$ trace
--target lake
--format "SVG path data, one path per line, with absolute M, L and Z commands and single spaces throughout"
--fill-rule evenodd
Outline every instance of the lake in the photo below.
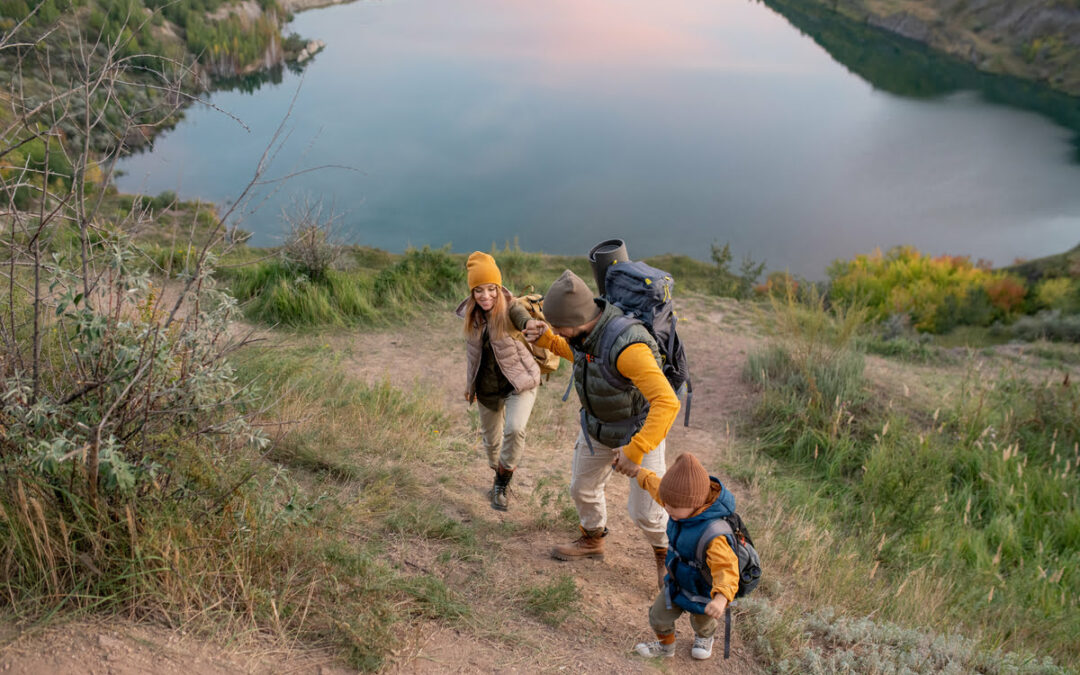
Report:
M 397 251 L 413 246 L 450 244 L 459 253 L 517 241 L 524 250 L 581 255 L 602 238 L 624 238 L 633 257 L 677 252 L 708 260 L 710 244 L 730 242 L 737 259 L 745 253 L 773 268 L 821 279 L 830 260 L 903 243 L 934 253 L 963 254 L 1000 264 L 1064 251 L 1080 243 L 1080 100 L 1006 78 L 988 76 L 898 38 L 828 15 L 770 1 L 512 0 L 382 0 L 299 13 L 289 30 L 328 44 L 300 73 L 287 69 L 258 86 L 213 92 L 208 99 L 244 124 L 208 106 L 192 106 L 179 126 L 156 139 L 153 149 L 123 160 L 119 189 L 155 194 L 167 190 L 224 204 L 236 199 L 280 126 L 270 168 L 264 185 L 238 210 L 256 245 L 274 245 L 282 240 L 282 209 L 301 199 L 320 200 L 339 215 L 340 232 L 351 242 Z

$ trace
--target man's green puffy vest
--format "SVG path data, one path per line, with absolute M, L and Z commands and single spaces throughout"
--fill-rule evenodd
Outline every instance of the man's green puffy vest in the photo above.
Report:
M 597 360 L 601 338 L 607 325 L 612 319 L 623 315 L 623 311 L 613 304 L 604 302 L 604 308 L 599 320 L 582 345 L 583 351 L 574 350 L 574 384 L 583 408 L 585 427 L 592 438 L 611 448 L 623 446 L 641 427 L 648 409 L 648 401 L 636 387 L 631 386 L 626 389 L 617 388 L 604 377 Z M 633 324 L 617 337 L 607 355 L 609 370 L 617 372 L 616 361 L 624 349 L 635 342 L 648 345 L 659 365 L 661 361 L 658 347 L 646 328 L 640 324 Z

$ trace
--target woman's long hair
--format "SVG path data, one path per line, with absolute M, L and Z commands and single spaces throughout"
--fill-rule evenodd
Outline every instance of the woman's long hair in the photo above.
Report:
M 495 299 L 495 303 L 489 312 L 485 312 L 477 303 L 472 293 L 471 288 L 465 311 L 464 331 L 467 338 L 472 339 L 478 339 L 481 335 L 486 323 L 490 340 L 500 339 L 514 333 L 515 329 L 510 319 L 508 311 L 508 301 L 505 291 L 500 287 Z

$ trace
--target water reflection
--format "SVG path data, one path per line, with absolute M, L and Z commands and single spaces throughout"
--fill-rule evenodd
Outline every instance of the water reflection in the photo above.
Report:
M 483 249 L 518 237 L 523 249 L 580 255 L 597 241 L 617 235 L 631 242 L 634 256 L 681 252 L 708 260 L 709 243 L 730 241 L 734 251 L 804 275 L 820 276 L 831 259 L 904 242 L 937 253 L 969 254 L 1007 264 L 1016 256 L 1035 257 L 1075 247 L 1080 225 L 1080 167 L 1072 163 L 1077 129 L 1066 98 L 1029 92 L 1033 103 L 1019 104 L 1013 91 L 1029 91 L 952 65 L 886 36 L 824 16 L 782 15 L 755 1 L 680 0 L 660 6 L 653 0 L 459 0 L 397 0 L 340 6 L 299 14 L 293 28 L 328 44 L 302 77 L 288 71 L 246 81 L 212 95 L 212 104 L 236 117 L 195 106 L 177 128 L 157 139 L 152 152 L 125 159 L 121 189 L 156 193 L 166 190 L 223 203 L 237 195 L 287 116 L 269 179 L 321 164 L 361 169 L 302 173 L 288 182 L 266 184 L 243 225 L 260 245 L 280 242 L 280 209 L 297 193 L 325 199 L 345 215 L 343 232 L 356 242 L 396 251 L 412 245 L 452 243 L 455 250 Z M 1004 96 L 1009 106 L 986 104 Z
M 298 73 L 302 72 L 302 66 L 292 63 L 275 66 L 269 69 L 241 75 L 217 78 L 213 81 L 212 91 L 219 92 L 226 92 L 235 91 L 247 94 L 253 94 L 265 85 L 273 86 L 280 85 L 283 81 L 286 70 L 293 73 Z
M 767 6 L 783 16 L 798 30 L 811 38 L 839 63 L 878 89 L 899 96 L 924 99 L 934 98 L 961 91 L 975 91 L 986 101 L 1036 112 L 1071 130 L 1072 161 L 1080 164 L 1080 99 L 1059 93 L 1042 84 L 983 72 L 971 65 L 931 50 L 924 45 L 879 28 L 856 21 L 816 4 L 789 0 L 760 0 Z

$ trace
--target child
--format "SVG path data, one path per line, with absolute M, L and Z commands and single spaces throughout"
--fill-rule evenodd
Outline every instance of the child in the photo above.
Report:
M 501 273 L 492 256 L 478 251 L 470 255 L 467 262 L 467 273 L 470 295 L 457 309 L 457 314 L 465 320 L 467 378 L 465 392 L 466 402 L 478 401 L 483 440 L 489 465 L 495 472 L 493 485 L 489 494 L 491 508 L 502 511 L 508 510 L 508 487 L 524 446 L 527 423 L 536 397 L 541 375 L 535 358 L 525 345 L 520 332 L 531 317 L 526 309 L 514 302 L 511 293 L 501 285 Z
M 710 476 L 697 458 L 688 452 L 678 457 L 662 479 L 647 469 L 638 469 L 635 476 L 639 484 L 667 511 L 669 518 L 667 529 L 669 547 L 666 559 L 666 586 L 658 595 L 649 612 L 650 623 L 658 639 L 652 642 L 636 644 L 635 649 L 638 654 L 649 657 L 672 657 L 675 653 L 675 621 L 685 611 L 690 612 L 690 621 L 695 634 L 691 657 L 701 660 L 710 658 L 718 619 L 723 617 L 725 609 L 737 592 L 739 580 L 738 560 L 725 536 L 718 536 L 710 542 L 706 554 L 706 569 L 698 570 L 687 564 L 694 561 L 699 537 L 711 521 L 735 513 L 735 499 L 717 478 Z

